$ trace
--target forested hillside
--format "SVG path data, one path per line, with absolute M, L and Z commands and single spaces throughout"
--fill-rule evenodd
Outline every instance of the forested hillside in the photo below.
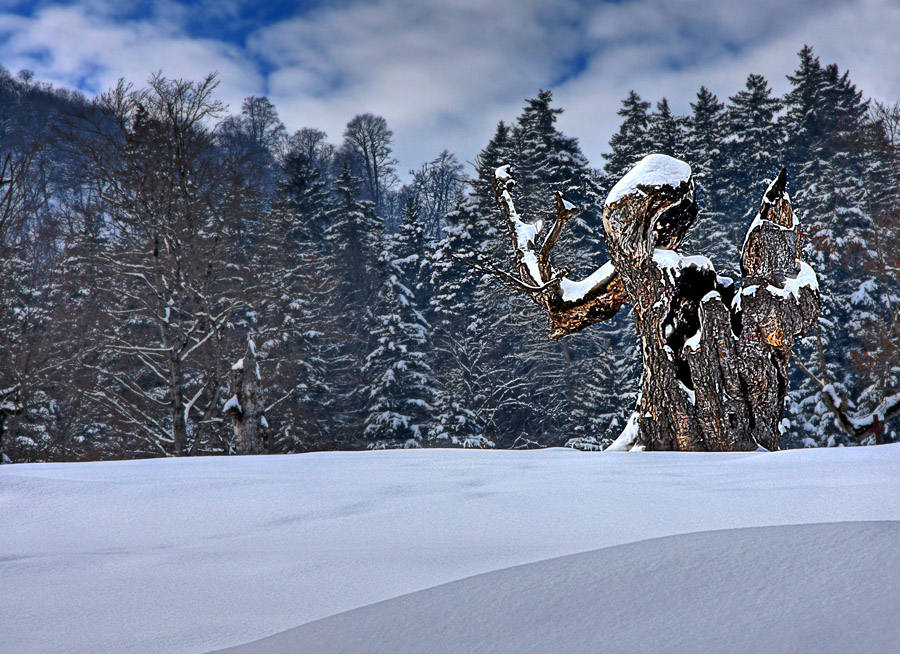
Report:
M 574 276 L 585 275 L 607 259 L 600 213 L 608 190 L 640 157 L 657 151 L 683 159 L 693 167 L 701 213 L 681 250 L 708 255 L 723 274 L 734 275 L 744 234 L 769 180 L 785 165 L 795 210 L 802 220 L 805 255 L 818 274 L 822 296 L 820 323 L 797 347 L 783 425 L 782 448 L 898 441 L 897 399 L 900 381 L 900 106 L 869 101 L 837 65 L 821 63 L 809 46 L 802 49 L 786 95 L 774 96 L 766 79 L 753 73 L 726 99 L 700 87 L 687 117 L 673 114 L 665 98 L 646 101 L 633 91 L 621 102 L 621 124 L 603 161 L 587 162 L 576 140 L 558 131 L 552 93 L 542 90 L 496 130 L 470 167 L 446 149 L 401 180 L 392 151 L 394 135 L 383 117 L 361 112 L 336 136 L 311 126 L 289 134 L 267 97 L 249 97 L 233 116 L 216 98 L 216 79 L 178 80 L 155 75 L 143 87 L 123 82 L 94 100 L 0 69 L 0 451 L 9 461 L 74 460 L 198 454 L 430 446 L 521 448 L 566 445 L 599 450 L 618 435 L 634 405 L 641 357 L 630 311 L 622 310 L 614 321 L 553 341 L 540 309 L 460 260 L 514 267 L 491 187 L 495 167 L 509 163 L 518 180 L 516 206 L 529 219 L 552 209 L 555 190 L 579 207 L 555 256 Z

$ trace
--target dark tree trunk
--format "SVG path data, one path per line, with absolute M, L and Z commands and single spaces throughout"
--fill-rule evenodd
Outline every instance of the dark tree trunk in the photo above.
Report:
M 738 292 L 729 278 L 718 277 L 710 261 L 704 257 L 683 257 L 670 250 L 652 249 L 650 236 L 663 221 L 684 227 L 676 237 L 662 244 L 657 233 L 656 245 L 672 246 L 679 242 L 696 213 L 690 179 L 677 188 L 663 186 L 648 193 L 639 190 L 608 206 L 604 216 L 608 250 L 634 308 L 635 320 L 642 344 L 643 366 L 640 400 L 637 405 L 635 444 L 651 450 L 695 450 L 706 451 L 776 449 L 788 377 L 787 367 L 794 340 L 812 326 L 818 313 L 819 299 L 811 269 L 799 261 L 797 226 L 785 188 L 785 173 L 783 169 L 766 193 L 759 212 L 748 232 L 741 257 L 742 283 Z
M 231 418 L 234 430 L 236 453 L 241 454 L 265 453 L 267 444 L 267 422 L 264 414 L 265 407 L 254 343 L 250 341 L 244 357 L 232 367 L 231 389 L 234 394 L 225 407 L 225 415 Z
M 514 243 L 519 278 L 493 267 L 489 269 L 524 291 L 549 312 L 552 337 L 560 337 L 613 316 L 626 300 L 632 303 L 643 356 L 641 391 L 635 411 L 618 444 L 653 450 L 729 451 L 778 448 L 779 424 L 786 393 L 790 353 L 796 339 L 815 324 L 820 301 L 814 272 L 799 259 L 798 223 L 791 210 L 784 169 L 767 189 L 759 212 L 749 228 L 741 256 L 742 284 L 738 289 L 730 279 L 718 276 L 707 257 L 684 257 L 674 251 L 697 215 L 692 177 L 688 165 L 660 154 L 644 158 L 609 194 L 603 220 L 611 262 L 580 283 L 570 280 L 550 265 L 549 254 L 574 208 L 558 195 L 556 224 L 538 249 L 536 242 L 542 225 L 526 223 L 517 215 L 508 190 L 513 182 L 506 167 L 498 168 L 494 190 Z
M 171 403 L 172 436 L 175 456 L 181 457 L 187 455 L 187 426 L 184 408 L 184 401 L 183 397 L 184 387 L 183 371 L 178 350 L 173 347 L 170 351 L 170 376 L 169 381 L 172 398 Z

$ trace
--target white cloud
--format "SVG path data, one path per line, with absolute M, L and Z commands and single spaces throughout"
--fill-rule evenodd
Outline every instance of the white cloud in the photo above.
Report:
M 568 60 L 579 52 L 587 55 L 585 70 L 555 87 L 556 102 L 565 109 L 560 127 L 578 138 L 593 165 L 601 167 L 610 136 L 618 128 L 620 102 L 632 87 L 654 102 L 665 95 L 676 112 L 687 113 L 699 87 L 705 83 L 724 100 L 742 88 L 748 73 L 764 73 L 778 94 L 789 88 L 785 76 L 796 67 L 796 52 L 806 43 L 812 44 L 824 62 L 837 62 L 866 93 L 888 99 L 900 98 L 900 80 L 895 73 L 895 62 L 900 61 L 900 6 L 891 0 L 822 0 L 727 2 L 716 0 L 646 0 L 609 4 L 554 3 L 554 15 L 547 12 L 545 3 L 504 2 L 481 6 L 470 2 L 413 3 L 380 1 L 360 7 L 352 4 L 318 12 L 263 29 L 251 39 L 250 48 L 277 68 L 270 80 L 270 91 L 286 120 L 321 126 L 338 140 L 344 123 L 356 112 L 371 111 L 384 114 L 396 132 L 400 157 L 409 167 L 448 146 L 468 158 L 487 142 L 498 119 L 514 120 L 525 100 L 562 77 Z
M 181 25 L 183 14 L 173 3 L 158 3 L 151 18 L 139 20 L 120 20 L 112 3 L 96 2 L 66 6 L 51 6 L 38 10 L 32 18 L 0 13 L 0 60 L 9 69 L 27 68 L 33 70 L 38 78 L 62 86 L 76 86 L 95 93 L 110 88 L 120 76 L 140 86 L 152 72 L 161 70 L 166 76 L 198 79 L 213 71 L 218 71 L 221 81 L 219 97 L 238 109 L 243 97 L 262 88 L 263 80 L 241 49 L 219 41 L 193 38 L 183 32 Z
M 464 1 L 429 3 L 381 1 L 360 6 L 325 9 L 260 30 L 250 39 L 249 48 L 276 68 L 269 80 L 269 92 L 286 122 L 293 126 L 314 125 L 326 130 L 333 139 L 339 139 L 345 123 L 356 113 L 370 111 L 384 115 L 397 135 L 397 153 L 408 168 L 448 147 L 469 158 L 488 140 L 499 117 L 515 117 L 524 99 L 559 75 L 560 60 L 571 55 L 577 45 L 574 4 L 559 3 L 556 14 L 548 17 L 539 2 L 508 1 L 481 5 Z
M 26 67 L 53 83 L 102 90 L 122 76 L 139 84 L 157 69 L 170 76 L 198 78 L 215 69 L 222 77 L 221 96 L 236 111 L 245 95 L 267 93 L 291 130 L 307 125 L 326 130 L 333 141 L 339 141 L 346 122 L 355 114 L 368 111 L 384 115 L 395 133 L 396 151 L 404 172 L 447 148 L 470 160 L 487 141 L 499 119 L 513 120 L 539 88 L 554 88 L 557 104 L 565 109 L 560 127 L 580 140 L 593 165 L 602 166 L 601 154 L 618 125 L 617 109 L 628 90 L 634 88 L 646 99 L 655 101 L 666 95 L 675 111 L 685 113 L 702 83 L 724 99 L 738 91 L 749 73 L 762 73 L 779 94 L 789 87 L 784 77 L 796 67 L 796 53 L 804 43 L 812 44 L 823 62 L 837 62 L 867 94 L 890 101 L 900 98 L 900 80 L 894 71 L 900 58 L 900 6 L 893 0 L 758 0 L 738 2 L 715 0 L 639 0 L 611 4 L 574 0 L 550 3 L 539 0 L 499 0 L 495 2 L 386 0 L 329 4 L 257 29 L 243 47 L 212 38 L 195 38 L 188 31 L 214 5 L 218 21 L 240 16 L 239 0 L 187 4 L 156 0 L 146 18 L 130 19 L 139 0 L 94 0 L 61 6 L 48 0 L 29 19 L 0 12 L 0 62 L 13 70 Z M 569 69 L 575 57 L 585 65 L 574 76 Z
M 837 62 L 841 70 L 850 69 L 852 80 L 869 95 L 889 99 L 900 99 L 900 85 L 893 62 L 900 61 L 900 42 L 893 36 L 900 32 L 900 6 L 890 0 L 857 0 L 853 2 L 796 2 L 787 4 L 774 0 L 760 0 L 750 3 L 720 3 L 703 0 L 691 0 L 674 4 L 657 0 L 602 6 L 592 17 L 592 35 L 602 43 L 603 51 L 593 58 L 589 70 L 559 88 L 556 97 L 566 110 L 560 125 L 581 140 L 583 149 L 595 166 L 603 165 L 601 153 L 607 151 L 609 137 L 620 125 L 616 113 L 628 91 L 634 88 L 644 99 L 655 102 L 667 96 L 674 111 L 687 114 L 700 86 L 705 84 L 723 101 L 743 88 L 748 73 L 764 74 L 776 94 L 790 89 L 785 76 L 797 68 L 797 53 L 804 44 L 811 44 L 823 63 Z

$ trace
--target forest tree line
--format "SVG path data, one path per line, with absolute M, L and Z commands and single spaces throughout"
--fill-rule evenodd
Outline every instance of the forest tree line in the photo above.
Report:
M 511 122 L 502 122 L 469 168 L 447 149 L 409 173 L 409 183 L 400 185 L 391 130 L 384 118 L 363 112 L 349 121 L 338 143 L 313 126 L 289 134 L 267 97 L 249 97 L 233 116 L 216 97 L 216 76 L 196 81 L 153 76 L 143 88 L 122 82 L 94 100 L 0 69 L 0 451 L 7 461 L 76 460 L 257 451 L 275 452 L 425 446 L 525 448 L 565 445 L 600 450 L 619 434 L 634 404 L 641 362 L 629 311 L 606 324 L 560 340 L 548 340 L 539 309 L 460 260 L 513 264 L 490 184 L 496 167 L 510 163 L 517 178 L 516 207 L 528 218 L 552 209 L 556 190 L 580 208 L 555 256 L 576 277 L 607 260 L 600 212 L 607 190 L 642 156 L 658 151 L 688 161 L 693 168 L 702 212 L 681 250 L 706 255 L 727 275 L 768 180 L 786 165 L 793 202 L 803 223 L 805 256 L 819 273 L 822 315 L 812 334 L 796 347 L 781 446 L 813 446 L 897 441 L 899 428 L 881 411 L 900 389 L 900 106 L 868 101 L 836 64 L 822 65 L 809 46 L 802 49 L 786 95 L 774 96 L 766 79 L 756 74 L 724 101 L 702 86 L 687 116 L 674 115 L 664 97 L 653 105 L 632 91 L 621 103 L 621 123 L 601 169 L 591 168 L 576 140 L 558 131 L 551 92 L 540 91 Z M 255 444 L 241 440 L 251 420 Z

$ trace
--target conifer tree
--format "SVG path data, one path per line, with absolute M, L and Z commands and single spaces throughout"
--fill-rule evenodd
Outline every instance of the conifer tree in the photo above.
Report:
M 422 277 L 421 268 L 424 231 L 414 204 L 408 202 L 400 231 L 395 234 L 384 234 L 381 240 L 379 262 L 381 284 L 369 320 L 371 345 L 363 367 L 368 382 L 363 435 L 370 448 L 419 446 L 428 439 L 431 418 L 434 408 L 435 385 L 429 360 L 430 344 L 430 326 L 420 310 L 421 304 L 414 291 L 417 279 Z
M 669 107 L 667 99 L 663 98 L 657 105 L 657 111 L 649 117 L 648 137 L 653 151 L 675 157 L 682 158 L 685 153 L 685 134 L 684 119 L 674 116 Z
M 826 139 L 824 98 L 825 78 L 818 57 L 814 56 L 812 48 L 806 44 L 798 54 L 800 62 L 794 74 L 786 76 L 793 87 L 784 97 L 785 112 L 779 121 L 786 136 L 785 163 L 793 175 L 803 175 L 800 169 L 804 166 L 814 165 L 818 166 L 821 162 L 813 161 L 813 152 Z M 800 184 L 800 188 L 804 188 L 805 184 Z
M 602 156 L 607 160 L 604 169 L 607 180 L 616 181 L 623 175 L 638 161 L 643 157 L 652 152 L 653 146 L 648 133 L 649 129 L 649 119 L 648 110 L 651 104 L 643 99 L 632 89 L 622 102 L 622 106 L 617 113 L 623 117 L 619 130 L 610 140 L 611 152 Z M 608 187 L 613 185 L 608 183 Z
M 342 327 L 348 322 L 339 313 L 340 304 L 336 301 L 337 273 L 335 262 L 322 240 L 330 198 L 318 171 L 302 151 L 296 151 L 288 155 L 284 165 L 284 175 L 264 223 L 266 227 L 254 249 L 251 269 L 260 277 L 255 305 L 259 318 L 252 330 L 257 336 L 259 361 L 267 383 L 269 450 L 275 452 L 295 452 L 334 446 L 335 425 L 332 416 L 339 411 L 333 395 L 329 393 L 330 375 L 341 368 L 340 344 L 346 340 L 336 324 Z
M 750 74 L 746 81 L 746 87 L 730 98 L 727 114 L 730 137 L 728 151 L 728 175 L 730 183 L 726 193 L 730 199 L 728 212 L 744 225 L 758 208 L 742 199 L 747 196 L 756 197 L 765 190 L 766 182 L 779 168 L 783 142 L 775 117 L 782 106 L 780 99 L 772 96 L 768 83 L 762 75 Z
M 344 165 L 332 189 L 331 203 L 326 212 L 326 227 L 324 235 L 325 259 L 331 267 L 335 286 L 333 297 L 335 314 L 330 326 L 338 336 L 329 360 L 331 365 L 329 370 L 330 388 L 334 402 L 341 410 L 331 414 L 331 432 L 336 442 L 343 446 L 361 441 L 363 425 L 363 410 L 366 400 L 365 379 L 361 370 L 368 354 L 370 326 L 366 320 L 372 313 L 380 283 L 376 264 L 383 232 L 380 220 L 375 216 L 373 203 L 359 198 L 360 181 L 352 175 L 348 166 Z
M 360 181 L 352 175 L 348 166 L 344 165 L 334 185 L 331 204 L 326 213 L 327 226 L 324 235 L 327 248 L 339 267 L 340 293 L 342 301 L 349 306 L 364 307 L 370 291 L 370 276 L 366 273 L 373 260 L 381 230 L 380 223 L 374 213 L 374 205 L 370 202 L 359 199 Z
M 691 162 L 701 211 L 698 217 L 698 228 L 686 240 L 693 250 L 708 252 L 719 270 L 735 273 L 733 262 L 737 260 L 736 247 L 740 226 L 732 223 L 726 211 L 729 204 L 725 196 L 727 179 L 725 143 L 727 131 L 724 106 L 713 93 L 704 86 L 698 91 L 695 102 L 691 103 L 692 113 L 688 120 L 688 131 L 686 139 L 686 160 Z
M 559 192 L 568 200 L 580 208 L 580 212 L 566 225 L 567 239 L 559 252 L 573 272 L 588 271 L 605 252 L 599 231 L 600 219 L 597 209 L 601 193 L 595 175 L 581 151 L 576 138 L 566 136 L 557 129 L 555 124 L 563 109 L 551 107 L 552 95 L 551 91 L 540 91 L 537 98 L 528 100 L 513 129 L 514 151 L 505 163 L 511 164 L 522 180 L 520 188 L 529 191 L 516 195 L 524 210 L 534 215 L 555 209 L 545 204 Z
M 275 194 L 275 203 L 278 209 L 285 211 L 295 217 L 291 238 L 298 242 L 304 240 L 321 240 L 326 226 L 326 210 L 328 203 L 328 191 L 326 182 L 322 178 L 322 174 L 318 167 L 314 166 L 304 152 L 296 150 L 288 153 L 283 166 L 283 179 L 279 182 Z
M 799 52 L 800 63 L 794 74 L 788 77 L 794 88 L 784 97 L 787 110 L 783 120 L 784 128 L 789 135 L 788 155 L 795 161 L 799 182 L 796 202 L 806 216 L 809 238 L 808 257 L 816 262 L 823 291 L 821 313 L 813 343 L 799 354 L 807 369 L 816 371 L 819 381 L 832 385 L 838 395 L 854 393 L 849 352 L 857 349 L 855 335 L 864 330 L 864 323 L 874 307 L 871 295 L 864 290 L 872 284 L 856 261 L 868 250 L 867 244 L 874 235 L 871 217 L 867 209 L 865 185 L 867 162 L 856 142 L 865 129 L 863 122 L 869 107 L 846 74 L 841 75 L 836 65 L 821 66 L 808 45 Z M 802 377 L 792 395 L 795 405 L 806 414 L 806 419 L 793 432 L 799 436 L 823 444 L 845 443 L 848 438 L 835 425 L 818 383 Z
M 430 284 L 433 289 L 427 314 L 433 326 L 432 334 L 434 349 L 431 360 L 438 384 L 432 428 L 432 436 L 436 445 L 494 445 L 485 435 L 489 418 L 493 365 L 496 361 L 483 340 L 476 336 L 482 329 L 484 312 L 473 312 L 471 299 L 481 283 L 481 274 L 469 266 L 462 266 L 453 254 L 474 262 L 479 259 L 481 246 L 489 243 L 478 236 L 486 228 L 477 209 L 477 196 L 473 195 L 448 215 L 443 235 L 431 254 Z

